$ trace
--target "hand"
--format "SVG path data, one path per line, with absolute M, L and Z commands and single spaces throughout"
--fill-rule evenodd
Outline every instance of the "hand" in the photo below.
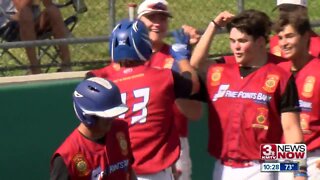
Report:
M 213 21 L 220 27 L 225 27 L 227 24 L 228 23 L 233 19 L 234 15 L 231 13 L 227 11 L 224 11 L 220 13 Z
M 173 30 L 173 34 L 172 32 L 175 42 L 175 43 L 182 44 L 188 44 L 189 42 L 190 37 L 188 33 L 185 32 L 183 28 L 179 28 L 181 29 L 178 29 L 174 31 Z
M 174 60 L 178 61 L 186 59 L 190 59 L 191 53 L 191 49 L 188 43 L 189 43 L 189 37 L 186 33 L 185 34 L 183 29 L 181 29 L 174 31 L 173 34 L 175 41 L 175 43 L 171 45 L 170 52 L 171 56 L 175 59 Z
M 189 43 L 190 45 L 194 45 L 197 44 L 200 39 L 201 35 L 200 34 L 197 30 L 197 29 L 191 26 L 187 25 L 183 25 L 182 28 L 187 35 L 189 35 L 190 39 L 189 38 Z

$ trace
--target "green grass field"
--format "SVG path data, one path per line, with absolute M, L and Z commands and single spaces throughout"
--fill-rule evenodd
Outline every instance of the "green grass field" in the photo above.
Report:
M 170 4 L 170 9 L 174 17 L 171 19 L 170 26 L 170 30 L 178 28 L 184 24 L 192 25 L 198 29 L 201 30 L 205 29 L 209 22 L 221 11 L 226 10 L 236 13 L 238 12 L 238 0 L 196 0 L 167 0 Z M 73 32 L 73 37 L 91 37 L 109 34 L 110 24 L 110 20 L 108 8 L 109 1 L 105 0 L 101 1 L 93 0 L 85 0 L 89 10 L 85 13 L 79 15 L 79 22 Z M 104 43 L 82 44 L 70 45 L 71 53 L 73 62 L 78 62 L 98 60 L 103 60 L 107 61 L 109 59 L 108 50 L 108 42 Z M 260 0 L 246 0 L 244 4 L 245 9 L 254 8 L 266 12 L 273 20 L 277 15 L 277 13 L 272 11 L 276 4 L 276 0 L 270 0 L 266 1 Z M 216 37 L 211 48 L 211 54 L 222 54 L 230 52 L 229 51 L 227 34 L 223 34 Z M 119 21 L 120 19 L 128 17 L 127 4 L 133 2 L 139 4 L 141 0 L 124 0 L 120 1 L 116 1 L 115 10 L 116 8 L 116 20 Z M 320 20 L 320 14 L 316 7 L 320 7 L 320 1 L 309 1 L 309 14 L 312 21 Z M 11 49 L 10 51 L 17 56 L 27 65 L 28 63 L 23 49 Z M 0 63 L 0 67 L 15 66 L 14 62 L 7 56 L 2 56 Z M 63 16 L 67 17 L 74 13 L 72 6 L 62 9 Z M 6 72 L 1 75 L 17 75 L 24 74 L 26 71 L 21 71 L 16 71 Z M 80 66 L 73 69 L 76 70 L 80 70 L 93 68 L 90 66 Z M 55 0 L 58 2 L 63 2 L 66 0 Z M 49 71 L 56 71 L 54 68 Z M 45 57 L 44 63 L 47 61 Z

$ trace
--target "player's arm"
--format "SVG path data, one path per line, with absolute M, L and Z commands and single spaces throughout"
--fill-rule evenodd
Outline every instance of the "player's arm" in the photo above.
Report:
M 33 2 L 31 1 L 33 0 L 12 0 L 12 1 L 14 5 L 17 10 L 17 11 L 21 11 L 21 9 L 27 6 L 31 6 Z
M 199 91 L 199 81 L 197 73 L 194 69 L 190 64 L 188 60 L 190 59 L 191 53 L 191 48 L 189 42 L 190 37 L 185 33 L 183 29 L 179 29 L 179 30 L 173 32 L 173 35 L 175 39 L 175 43 L 171 45 L 170 49 L 170 53 L 171 55 L 177 63 L 181 72 L 182 76 L 192 81 L 192 90 L 191 94 L 194 94 Z
M 214 37 L 219 28 L 223 27 L 235 16 L 227 11 L 224 11 L 219 14 L 212 22 L 210 22 L 207 28 L 197 44 L 194 49 L 191 58 L 190 63 L 193 67 L 197 69 L 201 69 L 206 66 L 206 62 L 208 58 L 209 49 L 213 40 Z
M 192 82 L 190 78 L 190 76 L 184 76 L 174 71 L 172 71 L 172 73 L 174 84 L 174 90 L 176 98 L 190 99 L 205 102 L 207 102 L 207 97 L 206 82 L 205 77 L 206 79 L 206 72 L 200 73 L 199 76 L 199 81 L 200 87 L 198 92 L 194 94 L 190 94 L 192 93 Z
M 199 120 L 202 115 L 202 106 L 201 102 L 195 100 L 185 99 L 176 99 L 176 104 L 180 112 L 186 116 L 189 120 Z
M 299 113 L 300 112 L 298 94 L 294 78 L 295 77 L 291 76 L 287 84 L 284 94 L 282 95 L 281 106 L 281 122 L 283 130 L 285 141 L 285 143 L 289 144 L 302 143 L 304 142 L 302 130 L 300 126 L 300 122 Z M 306 160 L 300 160 L 299 163 L 300 170 L 294 172 L 295 176 L 295 180 L 306 180 L 307 178 L 307 167 Z
M 294 78 L 295 77 L 291 76 L 288 81 L 284 94 L 282 95 L 281 102 L 281 122 L 285 140 L 285 144 L 286 143 L 292 144 L 302 142 L 304 141 L 302 131 L 300 125 L 300 121 L 299 114 L 300 110 L 299 105 L 299 101 L 298 94 Z
M 196 71 L 192 68 L 187 59 L 183 59 L 185 60 L 180 60 L 178 63 L 179 67 L 181 71 L 182 76 L 186 78 L 191 80 L 192 84 L 192 89 L 191 94 L 195 94 L 195 93 L 199 92 L 200 85 L 199 83 L 199 79 Z
M 70 178 L 68 170 L 66 166 L 66 165 L 61 157 L 62 156 L 56 156 L 53 160 L 53 161 L 50 174 L 50 180 L 69 180 Z
M 191 54 L 191 49 L 190 47 L 192 43 L 197 43 L 199 36 L 196 31 L 196 29 L 190 26 L 184 25 L 182 28 L 173 32 L 173 35 L 175 39 L 175 44 L 172 45 L 170 52 L 172 56 L 175 60 L 175 62 L 178 66 L 180 72 L 187 78 L 192 80 L 193 84 L 193 88 L 192 92 L 199 92 L 199 82 L 197 73 L 190 65 L 189 61 Z M 193 120 L 197 120 L 201 117 L 202 113 L 202 106 L 200 102 L 192 100 L 186 99 L 177 99 L 175 102 L 180 112 L 185 115 L 188 119 Z

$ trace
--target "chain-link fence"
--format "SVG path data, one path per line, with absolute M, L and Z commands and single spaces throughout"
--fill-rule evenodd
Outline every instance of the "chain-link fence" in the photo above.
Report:
M 72 32 L 72 38 L 81 38 L 102 37 L 103 40 L 96 43 L 85 43 L 86 39 L 80 43 L 70 44 L 71 55 L 74 66 L 74 70 L 83 70 L 103 66 L 109 58 L 108 49 L 107 37 L 113 25 L 120 20 L 128 17 L 128 3 L 134 3 L 139 4 L 143 0 L 99 0 L 83 0 L 87 6 L 87 11 L 76 16 L 80 19 Z M 277 15 L 277 11 L 273 11 L 277 0 L 211 0 L 168 0 L 170 10 L 174 16 L 170 21 L 170 31 L 179 27 L 184 24 L 190 25 L 200 30 L 204 30 L 212 19 L 222 11 L 227 10 L 236 13 L 244 9 L 254 8 L 266 12 L 273 20 Z M 14 48 L 8 50 L 23 62 L 23 65 L 17 64 L 9 55 L 5 54 L 1 56 L 0 67 L 0 76 L 9 75 L 18 75 L 26 72 L 19 72 L 19 67 L 24 67 L 28 65 L 28 61 L 23 48 Z M 226 34 L 221 34 L 215 38 L 214 42 L 211 49 L 211 54 L 224 54 L 229 52 L 228 39 Z M 320 5 L 320 1 L 310 0 L 308 6 L 310 18 L 312 22 L 320 20 L 320 13 L 316 10 Z M 75 13 L 74 7 L 70 6 L 61 9 L 64 19 Z M 50 62 L 50 58 L 44 57 L 43 63 Z M 68 0 L 52 0 L 57 3 L 62 3 Z M 12 69 L 17 69 L 17 71 L 12 71 Z M 49 71 L 57 70 L 54 68 Z M 50 50 L 54 53 L 54 49 Z

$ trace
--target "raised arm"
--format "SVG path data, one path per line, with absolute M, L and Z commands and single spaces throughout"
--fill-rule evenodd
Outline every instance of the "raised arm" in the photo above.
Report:
M 192 80 L 192 90 L 191 94 L 194 94 L 198 92 L 200 87 L 199 81 L 197 73 L 194 69 L 190 64 L 189 61 L 191 54 L 191 49 L 189 43 L 189 36 L 185 33 L 183 29 L 174 32 L 175 43 L 171 46 L 170 51 L 171 55 L 178 64 L 181 73 L 184 77 Z
M 13 3 L 18 12 L 22 10 L 21 9 L 26 7 L 27 6 L 31 6 L 32 4 L 32 0 L 12 0 Z
M 234 15 L 227 11 L 223 11 L 215 18 L 209 24 L 207 28 L 197 44 L 194 49 L 191 58 L 190 62 L 191 66 L 192 66 L 197 69 L 202 69 L 208 57 L 209 49 L 211 45 L 213 39 L 218 29 L 219 29 L 225 26 L 234 16 Z

